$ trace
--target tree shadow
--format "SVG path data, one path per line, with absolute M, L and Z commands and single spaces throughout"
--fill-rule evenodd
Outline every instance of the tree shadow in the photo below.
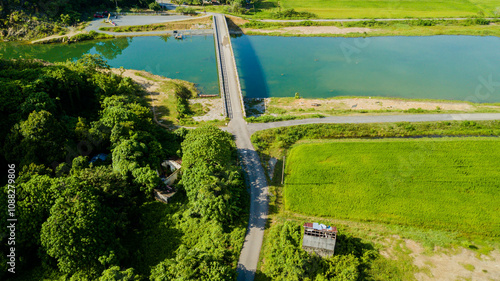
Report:
M 375 250 L 372 244 L 367 243 L 363 242 L 360 238 L 341 233 L 337 235 L 337 240 L 335 246 L 335 255 L 347 255 L 352 254 L 358 258 L 362 257 L 365 252 L 371 250 Z
M 172 207 L 166 204 L 155 201 L 143 204 L 139 209 L 138 219 L 136 229 L 133 234 L 128 236 L 128 241 L 123 241 L 131 246 L 129 248 L 129 255 L 123 262 L 129 267 L 133 267 L 137 270 L 139 274 L 149 275 L 151 267 L 155 266 L 159 263 L 168 258 L 172 258 L 176 249 L 180 246 L 183 233 L 174 227 L 175 226 L 170 216 L 173 212 Z
M 264 9 L 270 9 L 279 7 L 279 6 L 276 2 L 266 1 L 257 1 L 255 8 L 257 12 L 261 12 Z

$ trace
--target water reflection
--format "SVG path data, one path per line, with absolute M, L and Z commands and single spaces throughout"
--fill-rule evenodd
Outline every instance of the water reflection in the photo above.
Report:
M 133 39 L 133 37 L 121 37 L 114 40 L 108 40 L 100 42 L 95 45 L 95 50 L 105 58 L 108 60 L 111 60 L 116 58 L 120 55 L 121 55 L 124 50 L 129 46 Z
M 186 80 L 197 84 L 200 91 L 205 94 L 218 94 L 218 84 L 213 35 L 208 36 L 189 36 L 184 40 L 172 40 L 167 36 L 141 37 L 122 37 L 113 39 L 89 41 L 71 44 L 53 44 L 41 45 L 23 44 L 10 42 L 6 43 L 0 43 L 0 56 L 6 58 L 35 58 L 53 62 L 79 59 L 84 54 L 100 54 L 107 60 L 109 65 L 116 68 L 123 67 L 127 69 L 147 70 L 154 74 L 176 79 Z

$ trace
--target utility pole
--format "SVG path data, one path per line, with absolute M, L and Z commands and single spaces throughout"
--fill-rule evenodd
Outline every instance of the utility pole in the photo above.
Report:
M 283 186 L 284 181 L 284 177 L 285 165 L 285 156 L 283 156 L 283 160 L 282 173 L 282 178 L 281 183 Z

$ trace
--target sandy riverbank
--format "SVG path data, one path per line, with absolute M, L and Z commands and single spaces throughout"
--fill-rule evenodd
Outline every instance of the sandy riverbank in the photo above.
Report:
M 326 99 L 302 98 L 297 99 L 293 98 L 276 98 L 246 99 L 247 110 L 252 116 L 267 115 L 279 116 L 280 115 L 302 115 L 321 114 L 325 116 L 347 115 L 372 114 L 439 113 L 463 113 L 486 112 L 500 112 L 500 105 L 496 104 L 476 104 L 460 101 L 423 100 L 373 97 L 338 97 Z

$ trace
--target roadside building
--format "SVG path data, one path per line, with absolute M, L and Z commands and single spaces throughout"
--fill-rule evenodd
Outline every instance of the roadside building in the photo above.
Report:
M 317 223 L 304 223 L 304 230 L 302 248 L 310 253 L 313 252 L 321 256 L 326 256 L 333 255 L 335 247 L 337 235 L 337 228 Z
M 160 177 L 162 184 L 158 188 L 154 189 L 154 195 L 157 200 L 164 203 L 168 203 L 170 198 L 175 195 L 176 191 L 175 187 L 173 185 L 177 179 L 181 168 L 181 160 L 166 160 L 161 164 L 162 170 L 161 168 L 161 173 L 157 171 Z

